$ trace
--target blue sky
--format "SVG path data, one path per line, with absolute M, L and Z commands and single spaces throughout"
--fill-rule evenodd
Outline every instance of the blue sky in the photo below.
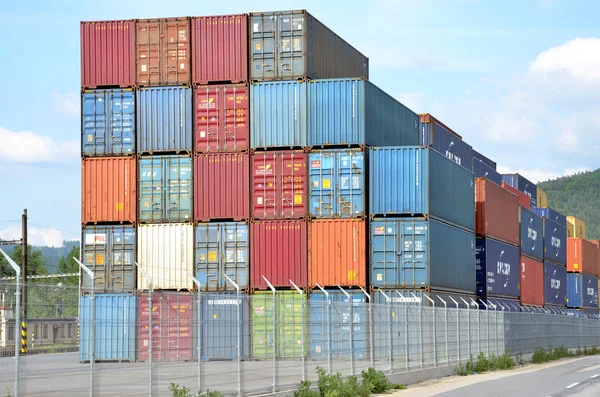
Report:
M 504 172 L 517 171 L 536 181 L 600 167 L 597 138 L 600 128 L 600 40 L 597 25 L 600 3 L 592 1 L 544 0 L 518 1 L 438 0 L 404 1 L 400 0 L 346 1 L 253 1 L 204 2 L 188 0 L 87 2 L 59 0 L 3 3 L 0 11 L 0 139 L 0 238 L 14 238 L 20 235 L 19 219 L 23 208 L 28 208 L 31 226 L 30 240 L 37 244 L 59 245 L 63 238 L 77 238 L 80 230 L 80 146 L 79 93 L 80 89 L 79 22 L 83 20 L 142 18 L 190 15 L 212 15 L 282 9 L 306 9 L 369 57 L 372 81 L 417 112 L 430 112 L 457 131 L 478 150 L 496 160 Z

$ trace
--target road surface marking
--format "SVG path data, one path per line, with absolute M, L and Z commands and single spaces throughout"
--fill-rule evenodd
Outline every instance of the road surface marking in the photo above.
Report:
M 600 376 L 600 374 L 597 374 L 590 377 L 592 379 L 596 378 Z
M 577 382 L 575 383 L 574 383 L 566 387 L 568 389 L 570 389 L 580 384 L 581 383 Z

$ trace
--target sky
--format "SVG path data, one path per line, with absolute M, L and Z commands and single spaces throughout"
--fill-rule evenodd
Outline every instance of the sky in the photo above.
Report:
M 477 150 L 498 162 L 500 172 L 518 172 L 535 182 L 599 168 L 600 106 L 600 33 L 597 22 L 600 11 L 600 2 L 559 0 L 438 0 L 252 1 L 209 2 L 194 0 L 167 1 L 107 0 L 100 2 L 30 0 L 26 2 L 1 2 L 0 7 L 0 164 L 0 238 L 13 239 L 21 236 L 20 216 L 24 208 L 28 208 L 30 243 L 38 245 L 61 246 L 63 239 L 79 239 L 81 229 L 80 94 L 79 21 L 225 14 L 292 9 L 306 9 L 370 58 L 370 80 L 418 113 L 431 113 L 460 134 Z

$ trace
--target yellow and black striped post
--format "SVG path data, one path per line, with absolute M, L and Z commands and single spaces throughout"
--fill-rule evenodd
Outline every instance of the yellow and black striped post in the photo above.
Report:
M 21 354 L 26 354 L 27 352 L 27 326 L 25 321 L 22 321 L 21 326 Z

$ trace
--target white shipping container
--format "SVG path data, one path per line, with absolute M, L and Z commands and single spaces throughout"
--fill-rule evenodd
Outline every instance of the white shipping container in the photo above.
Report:
M 193 283 L 186 271 L 194 275 L 193 256 L 193 224 L 171 223 L 169 224 L 144 224 L 138 226 L 138 262 L 152 279 L 153 289 L 164 289 L 177 290 L 193 288 Z M 138 290 L 148 290 L 148 283 L 145 277 L 138 270 L 137 284 Z

